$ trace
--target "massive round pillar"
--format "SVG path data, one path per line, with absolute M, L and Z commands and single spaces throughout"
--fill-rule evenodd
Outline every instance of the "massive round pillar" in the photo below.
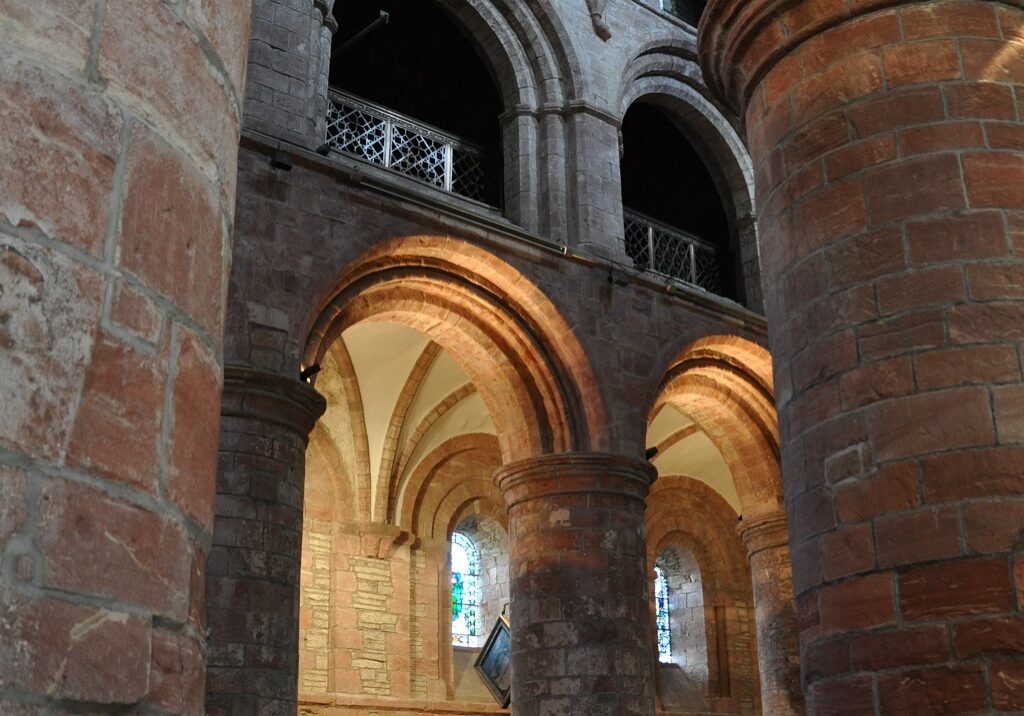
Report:
M 644 500 L 655 472 L 648 463 L 606 454 L 568 453 L 521 461 L 501 468 L 494 477 L 509 507 L 513 710 L 517 716 L 615 714 L 648 716 L 654 711 L 653 650 L 644 537 Z
M 785 515 L 777 514 L 758 519 L 741 521 L 737 526 L 737 531 L 747 551 L 751 569 L 755 614 L 759 668 L 763 712 L 775 716 L 796 716 L 804 713 L 804 701 L 801 689 L 797 645 L 796 622 L 790 564 L 790 555 Z
M 296 711 L 299 619 L 298 615 L 305 464 L 305 454 L 309 434 L 326 408 L 326 400 L 308 385 L 294 378 L 228 365 L 225 372 L 216 503 L 216 522 L 206 575 L 209 664 L 206 685 L 206 713 L 212 716 L 294 716 Z
M 59 712 L 201 714 L 205 662 L 202 572 L 211 532 L 221 371 L 224 298 L 234 204 L 234 180 L 250 1 L 152 3 L 129 0 L 8 0 L 0 3 L 0 440 L 0 714 Z
M 741 115 L 756 171 L 767 311 L 773 352 L 804 682 L 810 714 L 986 713 L 1024 708 L 1024 559 L 1020 554 L 1024 488 L 1024 389 L 1020 356 L 1024 325 L 1024 243 L 1024 106 L 1024 12 L 1019 3 L 975 0 L 826 2 L 818 0 L 711 0 L 700 31 L 701 61 L 710 83 Z

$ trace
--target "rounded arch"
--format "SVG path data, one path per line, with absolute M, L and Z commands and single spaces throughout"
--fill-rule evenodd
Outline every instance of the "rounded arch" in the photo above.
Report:
M 318 364 L 329 347 L 346 328 L 364 321 L 389 321 L 404 324 L 423 333 L 451 354 L 479 391 L 497 427 L 502 456 L 505 462 L 555 452 L 606 448 L 609 442 L 607 415 L 589 361 L 569 325 L 546 296 L 513 266 L 476 245 L 446 237 L 429 236 L 397 238 L 377 245 L 343 271 L 312 320 L 303 358 L 304 365 Z
M 671 405 L 692 419 L 716 446 L 729 468 L 735 484 L 745 519 L 778 514 L 783 504 L 778 425 L 773 399 L 771 359 L 768 351 L 761 346 L 737 336 L 711 336 L 700 339 L 684 349 L 671 363 L 659 387 L 650 415 L 654 415 L 666 405 Z
M 400 526 L 422 538 L 443 539 L 466 517 L 477 514 L 490 518 L 507 531 L 508 520 L 502 497 L 490 476 L 501 463 L 497 440 L 493 435 L 474 433 L 453 437 L 436 447 L 416 466 L 401 495 Z
M 648 495 L 645 516 L 648 537 L 647 554 L 650 565 L 668 549 L 684 550 L 691 555 L 699 569 L 703 601 L 705 662 L 707 695 L 712 699 L 709 710 L 733 713 L 737 704 L 756 702 L 758 675 L 756 639 L 752 630 L 753 606 L 752 575 L 744 547 L 736 531 L 738 515 L 725 499 L 705 483 L 684 475 L 659 476 Z
M 641 101 L 661 108 L 694 149 L 708 169 L 725 209 L 730 226 L 731 242 L 742 267 L 743 298 L 747 305 L 759 311 L 761 305 L 760 270 L 760 248 L 755 220 L 756 202 L 754 167 L 743 140 L 737 130 L 738 121 L 719 104 L 705 84 L 697 59 L 696 39 L 688 35 L 667 38 L 650 34 L 639 41 L 633 59 L 626 65 L 618 96 L 618 114 L 622 119 L 633 104 Z
M 561 105 L 567 100 L 582 96 L 584 78 L 571 37 L 548 0 L 526 4 L 515 0 L 438 0 L 438 4 L 474 42 L 494 76 L 507 110 L 518 107 L 534 110 L 545 104 Z
M 345 460 L 334 441 L 319 421 L 314 427 L 310 435 L 306 453 L 304 501 L 304 520 L 315 519 L 330 524 L 340 520 L 353 519 L 357 516 L 351 513 L 355 505 L 354 497 L 356 490 L 352 482 Z
M 656 557 L 669 546 L 683 547 L 691 551 L 701 567 L 704 578 L 719 582 L 721 586 L 734 590 L 750 589 L 750 572 L 741 542 L 734 529 L 739 517 L 726 500 L 708 485 L 692 477 L 681 475 L 660 476 L 650 490 L 646 502 L 645 520 L 647 532 L 647 549 L 648 563 L 653 565 Z

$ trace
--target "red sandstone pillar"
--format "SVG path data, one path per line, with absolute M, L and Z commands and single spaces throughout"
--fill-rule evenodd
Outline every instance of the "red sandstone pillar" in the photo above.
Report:
M 794 716 L 804 713 L 804 700 L 801 688 L 796 623 L 787 528 L 785 516 L 780 514 L 737 524 L 737 531 L 748 553 L 751 568 L 763 713 L 775 716 Z
M 225 370 L 214 536 L 206 570 L 209 659 L 206 709 L 209 716 L 294 716 L 296 709 L 298 654 L 298 615 L 305 452 L 309 433 L 326 407 L 324 398 L 298 379 L 228 365 Z
M 711 85 L 742 114 L 756 170 L 767 306 L 776 381 L 804 682 L 810 714 L 958 714 L 1024 710 L 1024 565 L 1020 537 L 1024 506 L 1024 383 L 1021 371 L 1021 341 L 1024 336 L 1024 12 L 1017 2 L 873 0 L 711 0 L 700 30 L 701 59 Z
M 0 8 L 0 713 L 201 713 L 205 650 L 201 619 L 203 562 L 211 532 L 221 368 L 224 279 L 230 256 L 240 101 L 250 1 L 151 3 L 134 0 L 5 0 Z
M 540 457 L 504 466 L 494 476 L 509 506 L 513 709 L 517 716 L 552 714 L 567 716 L 651 714 L 654 708 L 651 631 L 644 534 L 644 500 L 655 472 L 648 463 L 606 454 L 573 453 Z

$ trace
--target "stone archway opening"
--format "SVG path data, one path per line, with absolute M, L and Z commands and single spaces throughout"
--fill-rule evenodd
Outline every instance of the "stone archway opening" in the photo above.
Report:
M 334 149 L 354 155 L 439 188 L 494 207 L 502 207 L 502 129 L 500 119 L 504 104 L 494 72 L 483 60 L 475 38 L 458 25 L 440 3 L 429 0 L 410 2 L 403 0 L 348 0 L 334 4 L 333 15 L 338 28 L 333 39 L 329 76 L 327 141 Z
M 761 688 L 754 701 L 760 701 L 766 714 L 799 714 L 803 708 L 798 672 L 791 657 L 796 653 L 796 625 L 779 459 L 778 427 L 774 408 L 770 356 L 764 348 L 736 336 L 715 336 L 702 339 L 685 348 L 671 364 L 659 390 L 648 431 L 649 446 L 660 448 L 654 462 L 662 475 L 685 475 L 700 482 L 701 488 L 723 504 L 731 518 L 720 520 L 728 541 L 739 548 L 745 577 L 736 581 L 738 591 L 749 595 L 756 628 L 748 635 L 755 650 Z M 685 499 L 667 489 L 660 498 L 656 489 L 649 499 L 649 508 L 658 506 L 653 500 Z
M 658 684 L 660 707 L 666 713 L 761 714 L 754 604 L 749 567 L 743 545 L 735 530 L 737 515 L 729 503 L 703 480 L 683 475 L 661 475 L 648 497 L 646 519 L 648 534 L 648 562 L 662 570 L 666 577 L 669 614 L 668 625 L 671 644 L 667 659 L 659 655 Z
M 322 699 L 380 707 L 397 698 L 416 710 L 438 701 L 487 704 L 491 697 L 471 666 L 487 628 L 508 600 L 507 515 L 491 476 L 502 461 L 495 426 L 479 390 L 452 355 L 422 333 L 398 322 L 367 321 L 348 327 L 326 351 L 317 383 L 328 407 L 314 429 L 307 454 L 300 598 L 300 701 Z
M 667 107 L 642 98 L 631 105 L 625 113 L 621 129 L 621 178 L 626 252 L 638 269 L 655 271 L 721 296 L 734 299 L 741 294 L 742 276 L 733 251 L 732 228 L 727 209 L 711 171 Z
M 484 259 L 478 247 L 459 254 L 453 241 L 425 239 L 395 243 L 345 272 L 313 325 L 306 361 L 321 366 L 314 383 L 328 404 L 313 433 L 306 461 L 307 477 L 299 633 L 301 655 L 300 701 L 350 709 L 394 706 L 395 700 L 418 712 L 433 713 L 438 703 L 471 704 L 471 713 L 501 712 L 471 666 L 482 640 L 510 601 L 510 532 L 506 502 L 491 477 L 501 465 L 532 456 L 590 445 L 590 436 L 579 431 L 599 412 L 582 410 L 575 379 L 586 366 L 578 362 L 569 367 L 560 358 L 576 350 L 550 304 L 512 269 Z M 478 574 L 461 573 L 460 584 L 474 583 L 480 592 L 455 608 L 453 538 L 457 533 L 474 545 Z M 327 534 L 314 534 L 327 514 L 333 521 Z M 409 261 L 401 261 L 402 248 L 410 249 Z M 316 500 L 335 500 L 328 510 Z

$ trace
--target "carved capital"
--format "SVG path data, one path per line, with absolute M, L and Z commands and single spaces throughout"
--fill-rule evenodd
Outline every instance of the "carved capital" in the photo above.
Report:
M 764 76 L 778 63 L 806 40 L 828 29 L 877 11 L 905 4 L 918 3 L 922 0 L 875 0 L 857 3 L 836 2 L 824 3 L 817 0 L 709 0 L 699 28 L 700 63 L 708 86 L 735 111 L 742 116 L 750 97 Z
M 360 554 L 368 558 L 385 559 L 391 556 L 393 549 L 411 541 L 412 535 L 397 525 L 385 523 L 371 522 L 343 522 L 338 524 L 338 528 L 344 533 L 358 537 Z
M 494 481 L 502 492 L 509 508 L 527 501 L 553 496 L 577 493 L 598 494 L 612 494 L 643 501 L 656 476 L 656 470 L 647 462 L 623 456 L 600 453 L 562 453 L 533 458 L 506 465 L 496 471 Z
M 786 516 L 781 513 L 741 521 L 736 525 L 736 530 L 748 553 L 748 557 L 752 559 L 756 554 L 769 550 L 788 546 L 788 533 Z
M 610 28 L 604 18 L 607 0 L 587 0 L 588 9 L 591 17 L 593 28 L 595 33 L 602 41 L 606 41 L 610 39 L 612 35 Z
M 326 409 L 326 400 L 310 386 L 300 381 L 298 377 L 290 378 L 278 374 L 243 366 L 225 365 L 223 395 L 221 411 L 222 416 L 253 419 L 271 423 L 292 430 L 306 439 L 317 421 Z

